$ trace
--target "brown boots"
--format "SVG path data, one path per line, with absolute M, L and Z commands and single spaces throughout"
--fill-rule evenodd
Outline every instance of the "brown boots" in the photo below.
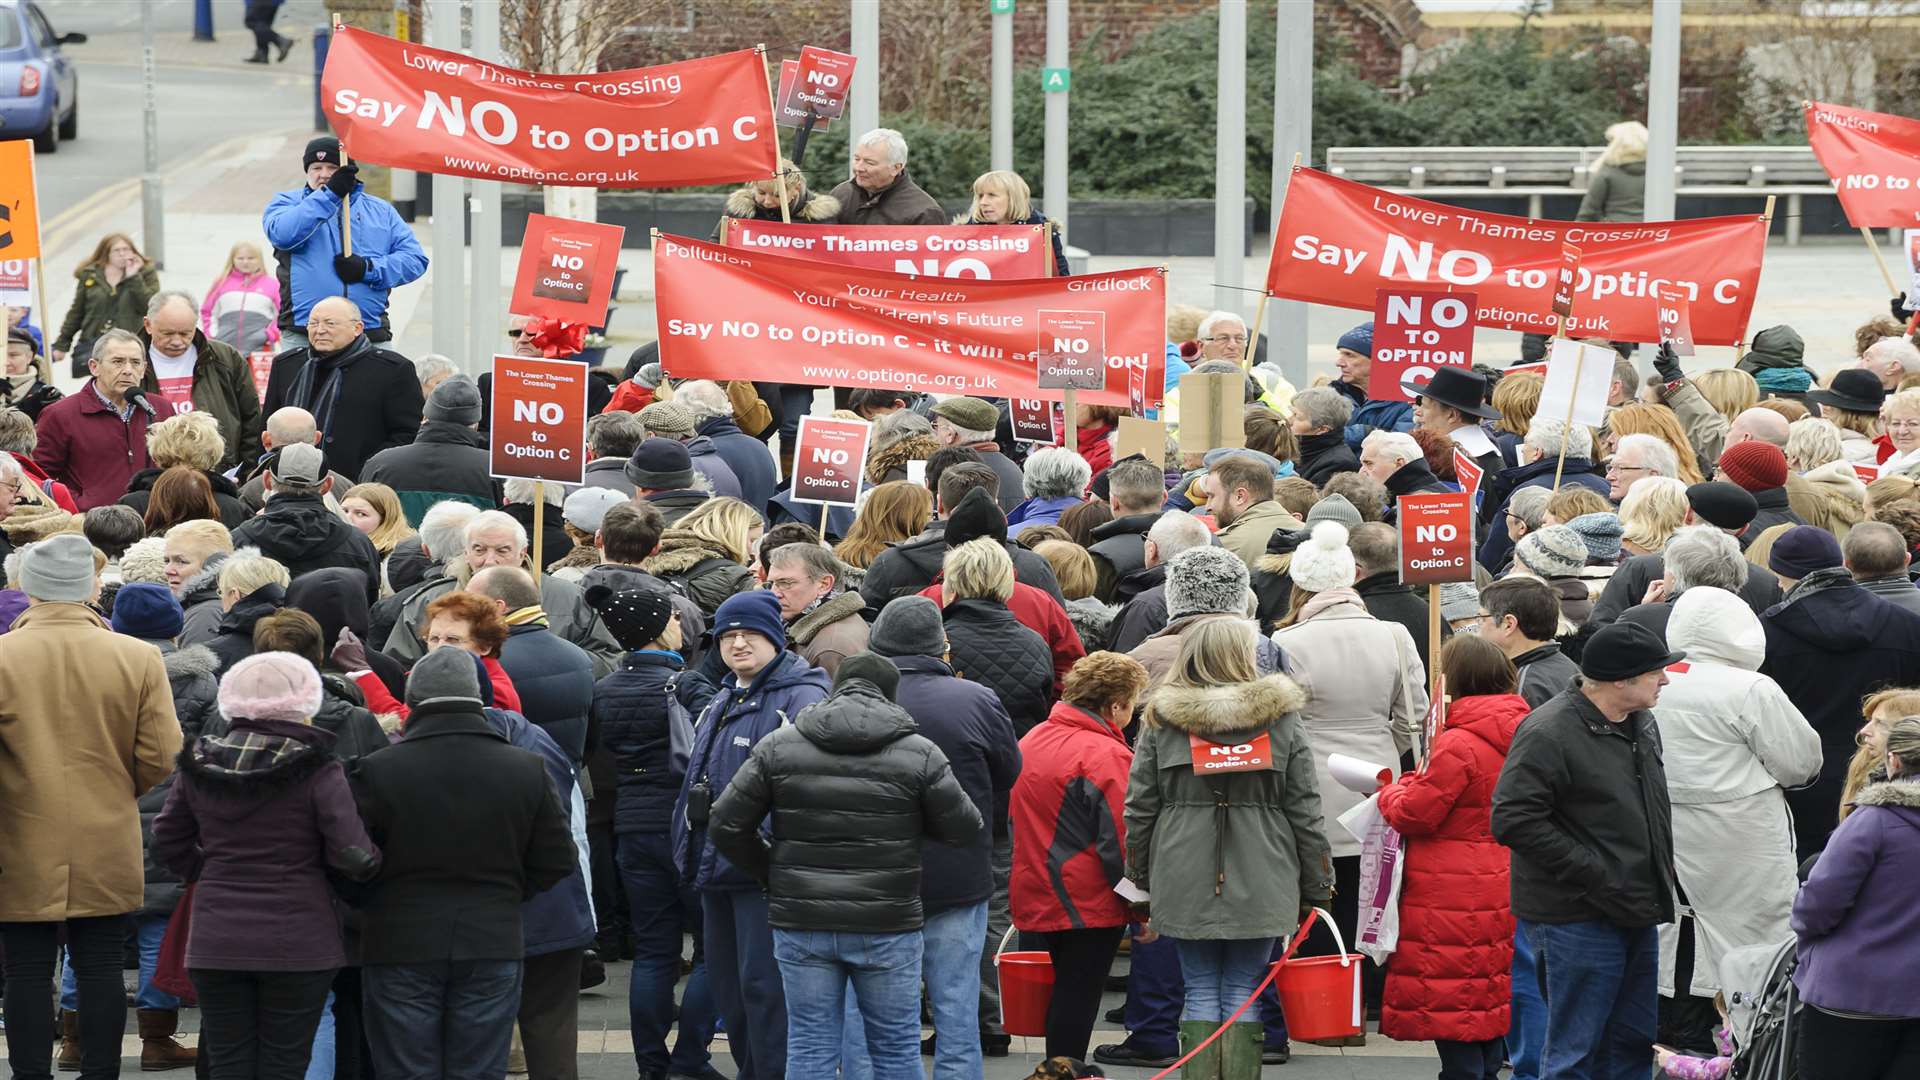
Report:
M 180 1045 L 174 1038 L 178 1022 L 178 1010 L 138 1009 L 137 1014 L 139 1035 L 142 1041 L 141 1066 L 142 1071 L 161 1071 L 192 1067 L 195 1063 L 197 1055 L 195 1050 Z M 63 1040 L 63 1063 L 65 1047 Z M 78 1064 L 76 1052 L 76 1069 Z
M 60 1009 L 58 1016 L 60 1035 L 60 1044 L 56 1062 L 58 1070 L 69 1072 L 78 1071 L 80 1067 L 80 1057 L 78 1045 L 77 1013 L 70 1010 Z

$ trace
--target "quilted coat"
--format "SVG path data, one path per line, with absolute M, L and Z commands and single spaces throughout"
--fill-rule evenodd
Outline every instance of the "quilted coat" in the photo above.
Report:
M 1397 1040 L 1484 1041 L 1502 1036 L 1509 1029 L 1514 923 L 1509 900 L 1509 851 L 1490 835 L 1492 795 L 1514 733 L 1531 708 L 1523 698 L 1509 694 L 1461 698 L 1450 705 L 1445 729 L 1437 738 L 1425 773 L 1406 773 L 1380 793 L 1378 806 L 1385 820 L 1407 838 L 1398 945 L 1387 966 L 1381 1014 L 1381 1032 Z
M 981 599 L 955 601 L 943 609 L 943 619 L 949 643 L 949 661 L 956 676 L 986 686 L 1000 698 L 1012 720 L 1016 733 L 1022 736 L 1046 719 L 1055 699 L 1055 681 L 1051 650 L 1039 634 L 1021 624 L 1004 604 Z

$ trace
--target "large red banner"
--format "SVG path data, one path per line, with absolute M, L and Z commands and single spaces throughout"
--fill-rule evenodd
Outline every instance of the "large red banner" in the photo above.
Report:
M 1920 224 L 1920 120 L 1810 101 L 1804 107 L 1808 141 L 1817 159 L 1836 185 L 1836 194 L 1850 223 L 1857 227 L 1910 227 Z
M 1052 268 L 1050 239 L 1044 225 L 876 226 L 778 222 L 747 219 L 727 219 L 722 226 L 722 241 L 729 246 L 759 252 L 789 254 L 806 259 L 928 277 L 1021 278 L 1048 276 Z
M 1127 407 L 1130 369 L 1145 367 L 1149 398 L 1157 405 L 1165 379 L 1165 281 L 1162 267 L 1069 277 L 1001 281 L 958 278 L 936 280 L 758 253 L 657 233 L 654 239 L 655 296 L 662 367 L 675 378 L 754 379 L 814 385 L 874 387 L 977 396 L 1059 399 L 1064 392 L 1038 388 L 1036 348 L 1041 309 L 1064 309 L 1104 313 L 1106 380 L 1104 389 L 1081 391 L 1080 402 Z
M 1400 195 L 1307 169 L 1295 167 L 1281 216 L 1266 286 L 1273 296 L 1372 311 L 1377 289 L 1408 285 L 1444 285 L 1476 293 L 1478 325 L 1552 334 L 1557 321 L 1552 311 L 1553 280 L 1562 262 L 1564 243 L 1581 248 L 1568 335 L 1653 343 L 1658 337 L 1652 294 L 1660 285 L 1676 285 L 1688 291 L 1697 342 L 1728 345 L 1742 341 L 1757 288 L 1768 224 L 1760 215 L 1642 223 L 1557 222 L 1474 211 Z
M 482 179 L 617 188 L 675 187 L 759 179 L 773 176 L 778 150 L 764 63 L 758 51 L 744 50 L 661 66 L 593 74 L 565 75 L 524 72 L 346 27 L 333 37 L 322 79 L 322 104 L 349 156 L 389 166 Z

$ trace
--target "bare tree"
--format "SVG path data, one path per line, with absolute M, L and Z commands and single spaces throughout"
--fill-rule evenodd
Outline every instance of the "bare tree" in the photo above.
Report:
M 684 0 L 501 0 L 502 37 L 511 62 L 522 69 L 543 72 L 584 72 L 598 69 L 601 54 L 626 34 L 681 26 L 693 17 L 694 6 Z

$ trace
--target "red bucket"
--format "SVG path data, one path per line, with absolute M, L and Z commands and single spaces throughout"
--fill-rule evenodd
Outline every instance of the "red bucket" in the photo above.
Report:
M 1290 956 L 1283 960 L 1275 986 L 1285 1018 L 1289 1037 L 1300 1040 L 1332 1039 L 1360 1034 L 1364 1031 L 1361 989 L 1361 954 L 1346 953 L 1344 943 L 1330 915 L 1319 911 L 1319 917 L 1333 933 L 1341 952 L 1340 956 L 1297 959 Z
M 1003 1028 L 1008 1035 L 1040 1037 L 1045 1035 L 1047 1015 L 1054 978 L 1050 955 L 1046 952 L 1014 952 L 996 951 L 995 962 L 999 977 Z M 1004 950 L 1015 930 L 1010 928 L 1000 944 L 1000 950 Z

